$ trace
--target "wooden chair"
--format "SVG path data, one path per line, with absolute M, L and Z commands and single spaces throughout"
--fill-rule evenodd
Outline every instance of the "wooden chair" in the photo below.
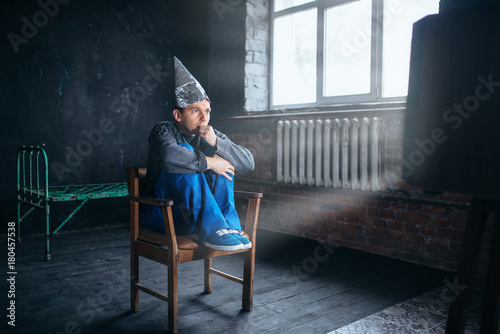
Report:
M 170 332 L 178 333 L 178 264 L 196 260 L 204 259 L 204 293 L 212 293 L 212 273 L 243 285 L 242 309 L 247 310 L 252 310 L 253 300 L 253 292 L 256 232 L 260 202 L 263 194 L 248 192 L 235 192 L 235 198 L 248 198 L 248 209 L 244 228 L 247 237 L 252 243 L 252 248 L 238 251 L 217 251 L 204 246 L 199 243 L 196 235 L 176 236 L 171 208 L 173 201 L 168 199 L 149 198 L 142 196 L 143 185 L 146 174 L 146 168 L 131 167 L 126 169 L 129 192 L 128 198 L 130 202 L 130 231 L 131 243 L 130 247 L 131 253 L 130 263 L 131 275 L 131 308 L 134 312 L 138 312 L 139 302 L 139 290 L 143 291 L 168 303 L 168 328 Z M 168 266 L 168 294 L 165 295 L 139 283 L 139 255 Z M 139 204 L 146 204 L 159 206 L 162 210 L 165 227 L 165 233 L 146 231 L 139 231 Z M 212 268 L 212 258 L 237 253 L 244 253 L 244 262 L 243 279 L 233 276 Z

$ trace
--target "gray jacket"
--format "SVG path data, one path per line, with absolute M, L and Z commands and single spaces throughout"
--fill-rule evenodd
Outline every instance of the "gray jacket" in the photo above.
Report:
M 216 154 L 230 162 L 235 168 L 236 173 L 241 174 L 248 172 L 254 169 L 254 162 L 253 157 L 249 150 L 239 145 L 234 144 L 226 135 L 214 129 L 217 139 L 217 143 L 215 149 L 206 144 L 200 136 L 188 136 L 181 133 L 172 121 L 164 121 L 156 124 L 150 132 L 149 140 L 149 149 L 146 182 L 146 196 L 153 196 L 156 183 L 162 168 L 168 173 L 181 174 L 188 174 L 205 172 L 207 169 L 206 157 L 205 152 L 209 156 Z M 188 143 L 194 148 L 194 152 L 185 147 L 179 146 L 178 143 Z

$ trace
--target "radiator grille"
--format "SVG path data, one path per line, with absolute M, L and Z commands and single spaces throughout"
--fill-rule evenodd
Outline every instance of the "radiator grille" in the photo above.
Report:
M 356 189 L 377 191 L 383 189 L 384 185 L 382 180 L 385 127 L 384 119 L 375 117 L 370 118 L 296 120 L 283 120 L 278 122 L 277 139 L 277 182 L 285 183 L 349 189 Z

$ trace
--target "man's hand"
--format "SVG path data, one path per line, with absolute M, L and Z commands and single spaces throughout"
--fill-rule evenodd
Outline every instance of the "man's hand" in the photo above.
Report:
M 211 170 L 217 174 L 224 176 L 226 178 L 231 181 L 232 179 L 228 174 L 235 176 L 234 175 L 235 171 L 234 167 L 231 163 L 217 155 L 212 156 L 214 157 L 206 157 L 207 161 L 207 168 Z
M 209 146 L 215 147 L 217 142 L 217 136 L 216 136 L 212 126 L 209 125 L 205 122 L 203 122 L 202 125 L 197 128 L 198 132 L 198 135 L 206 141 Z

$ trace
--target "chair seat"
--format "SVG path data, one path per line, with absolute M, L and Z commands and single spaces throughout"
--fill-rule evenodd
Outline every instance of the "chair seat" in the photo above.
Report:
M 165 233 L 161 232 L 149 231 L 141 231 L 138 237 L 138 241 L 139 240 L 164 246 L 168 245 L 167 241 L 167 237 Z M 198 249 L 201 245 L 198 238 L 196 234 L 189 235 L 182 235 L 184 236 L 178 235 L 176 236 L 178 248 L 184 250 L 194 250 Z M 242 232 L 244 237 L 249 238 L 249 236 L 246 232 Z

